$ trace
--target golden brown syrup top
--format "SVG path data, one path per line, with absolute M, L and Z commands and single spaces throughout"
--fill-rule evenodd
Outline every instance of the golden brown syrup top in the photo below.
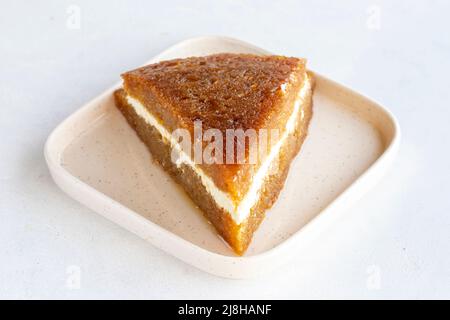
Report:
M 202 120 L 204 129 L 215 128 L 220 130 L 241 128 L 245 130 L 249 128 L 259 129 L 266 118 L 272 113 L 276 113 L 282 94 L 281 90 L 282 84 L 288 83 L 293 72 L 303 75 L 305 68 L 305 61 L 301 59 L 279 56 L 262 56 L 246 54 L 231 54 L 225 53 L 201 57 L 194 57 L 165 61 L 140 68 L 124 74 L 124 78 L 129 76 L 138 78 L 142 84 L 153 88 L 168 104 L 171 109 L 172 114 L 188 127 L 196 120 Z

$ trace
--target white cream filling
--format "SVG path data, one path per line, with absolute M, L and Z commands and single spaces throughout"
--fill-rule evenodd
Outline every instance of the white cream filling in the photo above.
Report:
M 231 216 L 236 224 L 239 224 L 247 218 L 250 213 L 251 208 L 256 204 L 259 198 L 259 192 L 270 169 L 273 162 L 277 157 L 283 144 L 291 133 L 295 131 L 298 118 L 303 119 L 304 115 L 304 111 L 301 107 L 302 103 L 311 89 L 310 80 L 307 78 L 304 85 L 300 91 L 294 106 L 293 111 L 286 124 L 286 129 L 277 143 L 273 145 L 269 154 L 264 160 L 254 177 L 248 191 L 237 207 L 229 195 L 218 188 L 210 177 L 204 173 L 202 169 L 196 165 L 189 155 L 186 154 L 181 146 L 178 142 L 166 128 L 160 124 L 156 118 L 136 99 L 127 94 L 127 101 L 134 109 L 136 113 L 146 121 L 150 125 L 156 128 L 163 138 L 169 142 L 172 148 L 174 148 L 179 155 L 177 166 L 183 163 L 191 167 L 201 179 L 203 185 L 218 205 L 228 212 Z

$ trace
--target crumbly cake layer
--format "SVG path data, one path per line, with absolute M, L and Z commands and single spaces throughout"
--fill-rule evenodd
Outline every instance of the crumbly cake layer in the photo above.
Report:
M 195 57 L 165 61 L 128 72 L 122 75 L 126 92 L 138 100 L 171 132 L 176 129 L 183 128 L 193 133 L 193 122 L 200 119 L 204 130 L 212 128 L 221 130 L 224 136 L 227 129 L 268 129 L 277 128 L 282 133 L 290 115 L 298 92 L 305 79 L 305 60 L 278 56 L 261 56 L 245 54 L 217 54 L 204 57 Z M 249 189 L 252 178 L 262 163 L 259 162 L 253 165 L 245 164 L 198 164 L 202 169 L 214 182 L 217 187 L 227 194 L 236 202 L 241 201 Z M 245 157 L 249 154 L 247 143 Z
M 184 164 L 179 167 L 171 161 L 171 147 L 166 142 L 156 128 L 148 125 L 144 119 L 140 117 L 128 102 L 124 90 L 119 90 L 115 92 L 116 105 L 137 133 L 140 138 L 147 146 L 153 157 L 183 188 L 201 210 L 207 219 L 211 222 L 218 232 L 239 256 L 244 253 L 251 241 L 252 236 L 265 216 L 265 211 L 271 207 L 276 200 L 285 182 L 291 161 L 299 151 L 307 132 L 308 126 L 312 113 L 311 91 L 302 104 L 303 120 L 297 122 L 295 132 L 289 135 L 279 152 L 278 161 L 278 170 L 266 178 L 259 194 L 259 200 L 251 210 L 249 216 L 242 222 L 238 224 L 232 219 L 231 215 L 222 208 L 218 206 L 214 199 L 205 187 L 197 173 L 189 166 Z

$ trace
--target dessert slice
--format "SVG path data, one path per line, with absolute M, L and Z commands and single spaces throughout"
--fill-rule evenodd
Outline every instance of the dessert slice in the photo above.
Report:
M 237 254 L 242 255 L 249 245 L 253 234 L 263 219 L 266 211 L 276 200 L 284 184 L 292 160 L 298 152 L 306 135 L 312 112 L 312 75 L 307 73 L 303 59 L 274 56 L 262 56 L 246 54 L 217 54 L 204 57 L 195 57 L 165 61 L 143 67 L 123 74 L 124 88 L 115 92 L 116 105 L 150 151 L 154 159 L 179 183 L 216 229 Z

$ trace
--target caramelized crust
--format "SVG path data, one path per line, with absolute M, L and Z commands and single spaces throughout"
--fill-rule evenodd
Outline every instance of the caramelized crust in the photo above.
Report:
M 298 91 L 305 78 L 305 60 L 278 56 L 261 56 L 245 54 L 217 54 L 204 57 L 195 57 L 165 61 L 140 68 L 123 74 L 125 92 L 139 100 L 170 132 L 179 128 L 185 128 L 193 134 L 194 121 L 198 120 L 202 121 L 203 130 L 211 128 L 219 129 L 225 138 L 226 129 L 280 129 L 280 135 L 284 130 L 286 122 L 292 112 L 292 107 Z M 226 164 L 200 165 L 204 172 L 210 176 L 218 188 L 229 194 L 237 202 L 243 198 L 249 187 L 253 175 L 260 165 L 259 161 L 256 165 L 246 164 Z M 249 154 L 248 144 L 245 152 L 247 158 Z
M 261 56 L 237 54 L 218 54 L 205 57 L 195 57 L 165 61 L 140 68 L 126 73 L 122 75 L 125 81 L 125 89 L 129 94 L 139 93 L 131 86 L 137 81 L 147 87 L 151 86 L 165 104 L 165 110 L 178 120 L 177 127 L 183 127 L 190 128 L 195 120 L 201 120 L 205 129 L 214 128 L 223 130 L 232 129 L 266 128 L 266 123 L 271 114 L 277 114 L 284 108 L 280 103 L 282 99 L 281 90 L 281 85 L 290 81 L 290 77 L 294 72 L 296 77 L 301 77 L 304 72 L 304 61 L 296 58 L 289 58 L 278 56 Z

